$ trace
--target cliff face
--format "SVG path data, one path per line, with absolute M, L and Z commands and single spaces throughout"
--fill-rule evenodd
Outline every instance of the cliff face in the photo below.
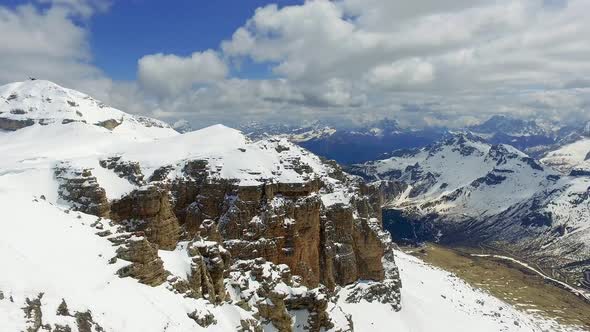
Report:
M 139 230 L 145 233 L 150 242 L 156 244 L 162 249 L 166 249 L 170 250 L 175 248 L 180 236 L 180 228 L 177 219 L 172 210 L 168 193 L 166 191 L 155 186 L 147 186 L 140 189 L 135 190 L 126 196 L 112 203 L 110 215 L 111 219 L 120 223 L 124 222 L 130 230 L 136 231 Z
M 262 258 L 275 264 L 286 264 L 294 274 L 300 276 L 305 285 L 316 287 L 320 282 L 332 288 L 336 285 L 345 285 L 360 279 L 382 280 L 384 276 L 381 260 L 384 253 L 384 245 L 379 238 L 381 212 L 379 204 L 371 204 L 369 192 L 352 178 L 348 179 L 351 190 L 357 190 L 359 195 L 347 204 L 340 203 L 327 206 L 322 202 L 320 191 L 325 190 L 323 182 L 317 179 L 301 184 L 275 183 L 265 183 L 255 186 L 241 186 L 233 181 L 208 179 L 205 172 L 195 172 L 195 164 L 205 165 L 204 162 L 195 161 L 183 169 L 187 177 L 170 181 L 155 181 L 111 203 L 109 214 L 112 220 L 125 225 L 128 231 L 143 231 L 150 242 L 156 244 L 162 249 L 173 250 L 180 239 L 191 240 L 199 236 L 204 240 L 217 242 L 227 249 L 234 259 L 249 259 Z
M 111 232 L 134 235 L 112 237 L 112 241 L 119 246 L 116 257 L 132 263 L 118 272 L 121 277 L 130 276 L 153 287 L 165 283 L 170 290 L 194 298 L 204 298 L 213 303 L 228 301 L 251 301 L 248 307 L 282 331 L 290 331 L 291 322 L 290 311 L 306 310 L 311 314 L 308 326 L 313 330 L 332 327 L 331 318 L 327 311 L 329 295 L 336 287 L 353 284 L 358 280 L 373 280 L 377 284 L 366 289 L 353 300 L 357 302 L 365 297 L 393 305 L 394 310 L 399 310 L 399 277 L 396 272 L 386 277 L 383 261 L 390 251 L 388 234 L 383 231 L 381 220 L 382 197 L 379 190 L 366 186 L 357 178 L 344 174 L 336 164 L 330 164 L 331 173 L 323 177 L 309 177 L 305 183 L 281 183 L 270 180 L 251 185 L 243 185 L 237 180 L 212 178 L 209 163 L 204 160 L 192 160 L 185 163 L 180 172 L 172 173 L 174 167 L 170 165 L 160 167 L 140 186 L 120 198 L 109 201 L 90 170 L 61 167 L 55 171 L 62 184 L 62 199 L 71 201 L 76 209 L 110 219 L 116 229 Z M 179 250 L 191 260 L 190 271 L 186 276 L 176 276 L 166 270 L 157 250 Z M 242 290 L 232 297 L 228 293 L 232 273 L 252 274 L 252 278 L 263 285 L 254 299 Z M 101 167 L 112 171 L 119 177 L 134 183 L 143 177 L 137 163 L 126 163 L 127 167 L 121 167 L 116 158 Z M 308 292 L 291 297 L 273 289 L 281 282 L 287 289 L 306 287 Z M 284 276 L 279 280 L 261 276 L 262 265 Z M 390 297 L 380 297 L 376 294 L 389 293 Z
M 203 298 L 214 304 L 249 300 L 248 309 L 283 332 L 291 329 L 293 311 L 305 310 L 310 316 L 307 326 L 313 330 L 331 327 L 333 317 L 328 312 L 328 304 L 337 286 L 355 286 L 358 279 L 373 283 L 355 297 L 355 301 L 365 298 L 391 304 L 394 310 L 399 310 L 399 279 L 393 263 L 389 274 L 384 268 L 384 261 L 393 261 L 389 236 L 382 228 L 381 207 L 384 199 L 376 189 L 365 185 L 360 178 L 345 174 L 336 163 L 323 160 L 284 140 L 248 141 L 238 132 L 225 127 L 216 127 L 195 138 L 189 136 L 176 147 L 176 143 L 158 148 L 158 141 L 143 152 L 140 147 L 113 155 L 102 155 L 90 165 L 83 162 L 58 163 L 54 170 L 61 200 L 76 210 L 101 217 L 103 228 L 98 234 L 111 240 L 118 248 L 116 258 L 129 263 L 118 270 L 119 277 L 132 277 L 143 283 L 153 286 L 162 285 L 174 293 L 197 299 Z M 238 291 L 230 292 L 233 274 L 250 275 L 256 283 Z M 260 266 L 290 276 L 280 278 L 255 276 Z M 224 143 L 218 147 L 192 145 L 215 138 Z M 188 262 L 181 272 L 166 262 L 172 255 L 174 262 Z M 213 322 L 205 316 L 195 313 L 195 321 L 207 324 Z M 151 157 L 153 149 L 161 151 L 162 157 Z M 251 295 L 254 284 L 257 288 L 257 297 Z M 390 293 L 389 297 L 376 296 L 382 292 Z M 269 285 L 260 288 L 261 279 Z
M 44 292 L 43 308 L 55 308 L 64 298 L 74 316 L 87 317 L 85 325 L 93 324 L 89 309 L 95 310 L 97 322 L 107 330 L 180 330 L 256 331 L 274 327 L 280 331 L 303 330 L 349 331 L 353 329 L 351 317 L 342 303 L 364 300 L 385 303 L 388 311 L 399 310 L 399 281 L 386 234 L 381 227 L 379 197 L 362 185 L 359 179 L 343 173 L 336 163 L 323 160 L 280 137 L 251 141 L 239 131 L 219 125 L 183 134 L 156 120 L 131 115 L 107 106 L 91 97 L 46 81 L 26 81 L 0 87 L 0 131 L 10 131 L 1 136 L 0 180 L 3 189 L 0 193 L 22 193 L 18 201 L 32 211 L 27 221 L 60 241 L 48 239 L 38 233 L 36 243 L 44 243 L 43 249 L 29 253 L 48 269 L 59 270 L 49 274 L 50 282 L 41 279 L 30 282 L 32 293 L 20 294 L 19 303 L 29 303 L 28 315 L 35 330 L 43 321 L 37 317 L 39 292 Z M 2 279 L 16 282 L 1 292 L 17 290 L 22 276 L 36 278 L 27 270 L 37 266 L 18 263 L 23 275 Z M 345 285 L 354 297 L 340 299 L 339 295 Z M 26 230 L 10 228 L 17 237 Z M 135 314 L 133 322 L 127 321 L 128 314 Z M 45 314 L 47 324 L 55 321 Z M 51 224 L 47 222 L 45 214 L 51 215 Z M 378 296 L 385 291 L 390 297 Z M 73 266 L 72 273 L 63 272 Z

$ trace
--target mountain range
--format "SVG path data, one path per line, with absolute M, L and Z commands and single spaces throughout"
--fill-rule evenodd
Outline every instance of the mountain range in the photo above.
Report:
M 254 122 L 245 124 L 240 128 L 247 136 L 253 139 L 274 136 L 286 137 L 291 141 L 319 155 L 346 165 L 360 163 L 385 158 L 389 152 L 404 149 L 421 148 L 435 143 L 451 132 L 463 131 L 473 133 L 490 144 L 505 144 L 510 145 L 536 158 L 541 158 L 549 152 L 576 141 L 582 136 L 590 136 L 590 123 L 578 126 L 567 125 L 563 126 L 553 123 L 540 123 L 534 120 L 524 120 L 504 115 L 496 115 L 479 124 L 462 128 L 427 127 L 421 128 L 402 127 L 394 120 L 388 118 L 355 126 L 340 126 L 323 123 L 315 123 L 310 125 L 298 126 L 286 124 L 263 124 Z
M 520 243 L 535 247 L 533 253 L 561 253 L 572 264 L 555 269 L 566 274 L 584 266 L 587 235 L 587 176 L 561 175 L 512 147 L 491 144 L 471 134 L 455 134 L 427 147 L 393 153 L 389 159 L 357 165 L 350 169 L 364 178 L 344 172 L 337 162 L 320 157 L 291 141 L 293 132 L 253 139 L 239 131 L 219 124 L 192 132 L 183 122 L 174 127 L 187 129 L 183 135 L 164 122 L 119 111 L 85 94 L 42 80 L 33 80 L 0 86 L 0 224 L 0 331 L 367 331 L 456 331 L 458 325 L 474 331 L 576 331 L 547 318 L 523 312 L 447 273 L 400 251 L 390 237 L 406 237 L 399 228 L 384 219 L 383 207 L 427 217 L 439 240 L 451 233 L 438 224 L 438 220 L 472 231 L 481 230 L 481 243 L 488 243 L 490 219 L 497 219 L 513 237 L 526 236 Z M 379 127 L 366 128 L 370 137 L 393 137 L 400 134 L 396 123 L 386 121 Z M 550 212 L 557 216 L 547 219 L 535 215 Z M 324 138 L 336 135 L 332 130 L 324 130 Z M 343 137 L 360 137 L 366 133 L 358 132 Z M 376 150 L 362 158 L 368 158 L 382 152 Z
M 399 238 L 414 241 L 432 240 L 456 245 L 485 246 L 537 264 L 554 275 L 578 287 L 583 287 L 584 271 L 590 268 L 590 195 L 590 178 L 579 155 L 566 153 L 573 150 L 572 146 L 567 146 L 551 153 L 540 162 L 511 146 L 503 144 L 491 144 L 486 140 L 473 134 L 460 132 L 450 134 L 438 142 L 424 148 L 392 152 L 388 158 L 351 166 L 348 171 L 363 176 L 376 187 L 393 188 L 385 192 L 387 202 L 384 206 L 390 218 L 385 218 L 386 228 Z M 586 138 L 572 144 L 581 151 L 590 151 Z

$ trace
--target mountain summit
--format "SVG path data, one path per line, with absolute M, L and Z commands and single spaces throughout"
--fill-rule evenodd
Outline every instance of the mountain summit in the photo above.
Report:
M 0 129 L 9 130 L 16 130 L 37 124 L 41 125 L 62 124 L 77 122 L 100 126 L 112 130 L 123 124 L 129 131 L 139 126 L 146 128 L 156 128 L 152 131 L 160 131 L 160 135 L 173 134 L 173 131 L 169 125 L 161 121 L 140 116 L 134 116 L 108 106 L 101 102 L 83 93 L 62 87 L 52 82 L 43 80 L 30 80 L 0 86 Z

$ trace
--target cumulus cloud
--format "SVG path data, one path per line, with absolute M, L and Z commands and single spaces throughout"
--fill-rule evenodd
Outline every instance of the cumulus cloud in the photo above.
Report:
M 101 0 L 39 0 L 44 6 L 29 5 L 11 9 L 0 6 L 0 64 L 4 69 L 0 74 L 0 82 L 20 80 L 29 75 L 47 78 L 90 93 L 128 111 L 141 112 L 173 122 L 178 119 L 188 119 L 195 126 L 223 122 L 233 125 L 249 120 L 298 121 L 309 119 L 326 119 L 330 121 L 355 122 L 392 116 L 406 125 L 463 125 L 484 119 L 492 114 L 501 113 L 558 121 L 576 121 L 589 118 L 590 45 L 586 36 L 590 35 L 590 3 L 586 0 L 419 0 L 409 1 L 373 0 L 316 0 L 290 6 L 267 5 L 256 10 L 249 19 L 215 50 L 196 50 L 192 55 L 164 54 L 148 54 L 138 60 L 138 82 L 113 82 L 93 65 L 86 26 L 73 23 L 107 9 L 109 1 Z M 270 70 L 257 79 L 248 79 L 248 67 L 252 62 Z M 236 64 L 247 68 L 239 79 L 231 74 L 244 69 Z
M 83 18 L 89 18 L 97 12 L 104 12 L 108 10 L 111 4 L 110 0 L 37 0 L 43 4 L 48 4 L 55 8 L 61 8 L 65 9 L 73 16 L 77 16 Z
M 435 74 L 434 66 L 430 63 L 417 58 L 413 58 L 406 60 L 401 60 L 388 64 L 378 65 L 370 70 L 366 78 L 369 83 L 377 86 L 390 87 L 409 87 L 426 84 L 432 82 L 434 79 Z
M 448 122 L 457 124 L 501 112 L 515 112 L 557 118 L 555 112 L 540 106 L 552 94 L 551 109 L 560 109 L 562 120 L 586 116 L 584 90 L 564 90 L 565 86 L 579 84 L 589 73 L 590 44 L 584 38 L 590 31 L 590 24 L 584 16 L 590 9 L 590 3 L 583 0 L 556 1 L 528 0 L 510 1 L 506 0 L 488 1 L 455 0 L 449 1 L 421 0 L 409 2 L 382 0 L 357 0 L 323 1 L 319 0 L 282 8 L 272 5 L 259 9 L 247 23 L 236 31 L 231 39 L 222 43 L 221 48 L 227 56 L 249 58 L 256 62 L 273 64 L 273 73 L 286 78 L 295 88 L 322 92 L 332 81 L 346 87 L 346 93 L 331 94 L 334 100 L 344 100 L 353 96 L 363 101 L 360 105 L 368 115 L 408 117 L 402 105 L 409 103 L 431 104 L 434 99 L 436 105 L 420 113 L 431 120 L 419 122 Z M 351 103 L 340 103 L 343 108 L 330 110 L 353 118 L 358 111 L 350 108 Z M 530 101 L 539 97 L 538 109 Z M 315 98 L 307 98 L 312 105 Z
M 30 76 L 40 78 L 52 80 L 61 84 L 99 94 L 105 95 L 105 91 L 112 85 L 111 80 L 103 75 L 101 71 L 91 63 L 92 57 L 88 41 L 88 32 L 85 27 L 74 23 L 72 17 L 80 15 L 79 9 L 72 7 L 76 3 L 80 6 L 85 3 L 89 6 L 89 2 L 58 0 L 51 3 L 46 8 L 31 4 L 23 5 L 13 8 L 0 6 L 0 56 L 0 82 L 22 81 Z M 91 15 L 86 10 L 84 15 Z M 96 9 L 86 9 L 92 11 Z
M 223 79 L 228 74 L 228 69 L 226 65 L 213 50 L 208 50 L 203 52 L 195 52 L 189 57 L 182 57 L 170 54 L 158 54 L 143 56 L 138 62 L 138 75 L 140 83 L 149 90 L 160 95 L 176 95 L 180 93 L 191 89 L 195 84 L 213 82 Z

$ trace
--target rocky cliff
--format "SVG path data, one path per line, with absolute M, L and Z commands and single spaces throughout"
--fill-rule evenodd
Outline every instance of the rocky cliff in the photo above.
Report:
M 251 169 L 244 172 L 248 176 L 254 176 L 256 180 L 222 177 L 223 167 L 216 166 L 214 158 L 193 158 L 149 168 L 141 167 L 146 161 L 129 159 L 120 155 L 103 158 L 94 169 L 60 163 L 55 169 L 55 175 L 60 185 L 60 198 L 71 204 L 73 209 L 105 218 L 116 226 L 116 233 L 133 234 L 132 238 L 116 236 L 113 241 L 119 245 L 116 257 L 132 263 L 118 272 L 121 277 L 130 276 L 152 286 L 166 284 L 171 291 L 195 298 L 203 298 L 217 304 L 229 301 L 251 301 L 247 309 L 256 311 L 262 321 L 269 322 L 282 331 L 292 330 L 291 311 L 304 310 L 310 314 L 307 325 L 312 331 L 334 326 L 327 311 L 330 295 L 338 287 L 354 284 L 359 280 L 373 280 L 375 286 L 364 290 L 365 294 L 359 297 L 391 304 L 396 311 L 400 309 L 399 278 L 396 271 L 386 277 L 383 261 L 392 258 L 389 235 L 382 228 L 381 209 L 384 200 L 379 190 L 366 186 L 360 178 L 344 173 L 337 164 L 322 160 L 283 140 L 268 140 L 263 142 L 245 143 L 250 147 L 233 150 L 263 148 L 277 160 L 279 165 L 267 179 Z M 257 284 L 262 282 L 258 272 L 264 264 L 280 272 L 282 287 L 297 295 L 288 296 L 275 289 L 277 282 L 264 279 L 268 285 L 257 288 L 257 300 L 252 300 L 250 295 L 230 295 L 232 273 L 252 275 Z M 157 252 L 162 250 L 182 253 L 190 258 L 190 274 L 175 275 L 166 269 Z M 109 183 L 102 187 L 93 172 L 100 174 L 106 172 L 131 185 L 129 190 L 116 199 L 108 199 Z M 283 181 L 281 175 L 288 171 L 292 174 Z M 220 128 L 234 136 L 234 130 Z M 293 288 L 302 288 L 305 292 L 294 292 Z M 389 294 L 379 297 L 373 294 Z
M 336 163 L 323 160 L 284 139 L 249 140 L 239 131 L 219 125 L 181 135 L 162 122 L 128 114 L 105 105 L 84 94 L 44 81 L 29 81 L 0 86 L 0 129 L 10 144 L 2 146 L 2 189 L 17 186 L 19 192 L 36 193 L 34 201 L 48 203 L 59 221 L 66 214 L 78 221 L 88 245 L 78 246 L 78 250 L 107 247 L 98 256 L 96 270 L 154 288 L 159 300 L 169 298 L 168 304 L 185 308 L 162 329 L 174 328 L 174 324 L 221 330 L 231 324 L 233 330 L 256 331 L 272 326 L 281 331 L 302 330 L 352 331 L 352 321 L 337 304 L 337 292 L 344 286 L 361 291 L 351 300 L 384 303 L 392 311 L 400 310 L 400 284 L 388 236 L 381 224 L 381 199 L 377 192 L 365 186 L 359 178 L 345 174 Z M 33 304 L 29 317 L 37 323 Z M 230 312 L 231 319 L 215 312 Z M 57 294 L 47 294 L 52 300 Z

